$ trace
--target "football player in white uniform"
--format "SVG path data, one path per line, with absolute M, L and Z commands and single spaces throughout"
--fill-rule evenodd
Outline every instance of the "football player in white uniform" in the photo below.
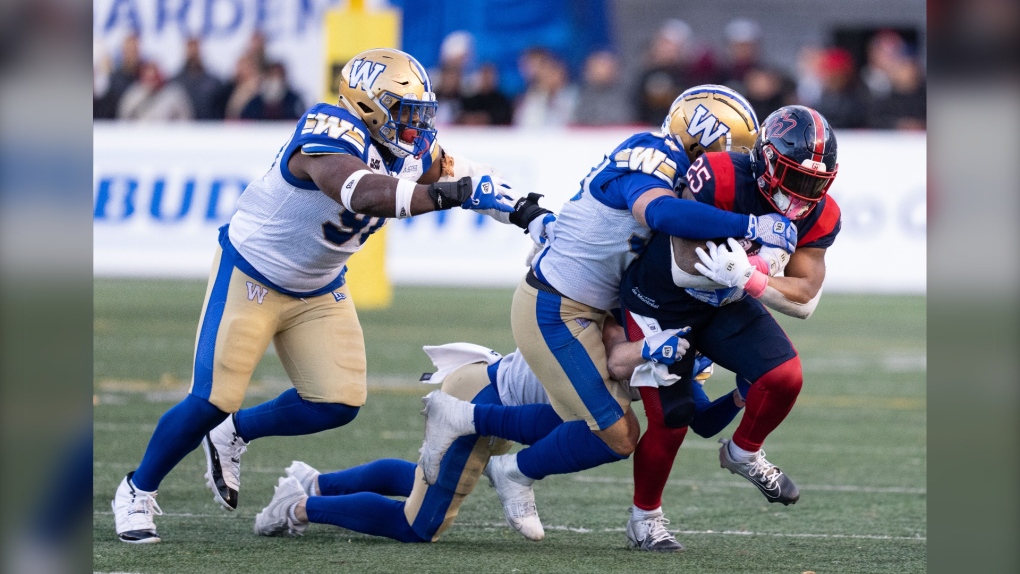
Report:
M 207 479 L 217 501 L 229 511 L 237 507 L 241 455 L 250 441 L 263 436 L 311 434 L 350 423 L 366 400 L 366 362 L 362 331 L 344 278 L 346 261 L 389 217 L 402 218 L 432 211 L 460 207 L 483 212 L 506 224 L 512 222 L 524 228 L 542 213 L 533 196 L 514 203 L 489 167 L 446 154 L 438 144 L 433 124 L 437 103 L 426 71 L 412 56 L 394 49 L 374 49 L 352 58 L 342 70 L 338 105 L 319 103 L 306 112 L 266 173 L 248 185 L 229 224 L 222 227 L 198 330 L 192 383 L 188 396 L 161 417 L 138 468 L 123 479 L 112 502 L 119 539 L 134 544 L 160 541 L 152 516 L 162 513 L 154 499 L 160 482 L 188 453 L 202 443 L 207 455 Z M 272 341 L 294 386 L 272 401 L 239 411 L 251 374 Z
M 518 351 L 503 357 L 488 348 L 463 343 L 424 348 L 438 370 L 422 379 L 430 383 L 441 383 L 443 392 L 483 408 L 487 406 L 511 406 L 506 427 L 513 430 L 511 436 L 499 439 L 473 434 L 459 438 L 448 450 L 433 485 L 425 481 L 422 467 L 413 462 L 396 459 L 382 459 L 342 471 L 322 474 L 303 462 L 293 462 L 279 482 L 272 500 L 255 519 L 255 531 L 260 535 L 302 534 L 310 522 L 326 524 L 405 542 L 433 542 L 452 524 L 465 497 L 473 490 L 483 471 L 495 483 L 511 526 L 534 541 L 545 536 L 540 522 L 526 520 L 534 515 L 534 503 L 506 497 L 517 483 L 503 486 L 504 474 L 486 467 L 491 456 L 507 453 L 511 445 L 507 438 L 523 444 L 534 444 L 564 422 L 550 406 L 545 390 Z M 611 372 L 624 378 L 648 356 L 668 366 L 683 356 L 684 341 L 674 332 L 628 343 L 623 329 L 610 319 L 604 332 Z M 392 496 L 406 497 L 405 501 L 393 500 Z
M 578 192 L 560 211 L 548 244 L 531 262 L 531 269 L 514 294 L 511 324 L 519 349 L 544 386 L 557 413 L 567 421 L 543 439 L 518 453 L 494 458 L 494 467 L 525 489 L 546 475 L 575 472 L 628 457 L 635 449 L 639 433 L 637 419 L 630 408 L 630 393 L 609 375 L 601 331 L 608 312 L 618 306 L 622 273 L 644 248 L 653 231 L 690 239 L 739 237 L 792 252 L 796 244 L 796 230 L 785 216 L 773 212 L 759 216 L 735 213 L 677 196 L 691 162 L 686 149 L 688 140 L 704 148 L 715 145 L 727 151 L 737 146 L 734 135 L 758 131 L 756 119 L 745 99 L 724 86 L 700 86 L 693 89 L 724 100 L 742 112 L 719 117 L 703 105 L 696 105 L 688 122 L 672 121 L 679 103 L 691 94 L 681 94 L 659 131 L 639 133 L 625 140 L 585 177 Z M 426 439 L 421 458 L 426 481 L 434 482 L 444 451 L 460 435 L 475 433 L 504 437 L 503 415 L 494 409 L 481 409 L 438 392 L 426 398 Z

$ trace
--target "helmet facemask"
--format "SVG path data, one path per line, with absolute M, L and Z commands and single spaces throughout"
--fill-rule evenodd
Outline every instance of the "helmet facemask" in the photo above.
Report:
M 826 172 L 824 163 L 804 160 L 805 165 L 800 165 L 779 153 L 770 143 L 762 147 L 762 158 L 764 162 L 764 174 L 758 178 L 758 186 L 772 206 L 781 214 L 791 220 L 802 219 L 808 215 L 827 193 L 838 171 L 838 165 L 830 172 Z
M 436 137 L 436 130 L 434 125 L 437 107 L 433 94 L 429 91 L 424 97 L 434 99 L 418 100 L 411 95 L 400 98 L 388 93 L 382 95 L 378 100 L 388 111 L 387 119 L 378 131 L 379 139 L 391 152 L 400 157 L 411 156 L 418 158 L 427 153 Z
M 411 156 L 419 158 L 429 151 L 436 136 L 434 125 L 437 103 L 427 72 L 413 57 L 398 50 L 381 48 L 365 51 L 346 63 L 342 71 L 339 87 L 339 103 L 361 118 L 374 141 L 399 158 Z

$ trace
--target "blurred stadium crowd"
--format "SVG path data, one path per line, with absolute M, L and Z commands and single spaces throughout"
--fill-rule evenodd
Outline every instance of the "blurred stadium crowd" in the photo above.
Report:
M 684 20 L 667 19 L 649 41 L 639 62 L 624 62 L 616 51 L 593 47 L 575 74 L 561 54 L 539 46 L 524 49 L 517 58 L 517 68 L 525 87 L 517 94 L 502 90 L 497 65 L 476 58 L 475 38 L 467 31 L 450 32 L 441 43 L 437 67 L 429 71 L 441 104 L 438 121 L 441 125 L 512 125 L 530 127 L 642 124 L 658 126 L 676 95 L 691 86 L 707 83 L 725 84 L 745 94 L 761 119 L 782 105 L 799 103 L 816 107 L 837 128 L 926 130 L 926 82 L 924 64 L 917 47 L 895 30 L 880 30 L 869 39 L 862 62 L 844 47 L 803 44 L 791 69 L 779 67 L 762 60 L 762 27 L 754 19 L 734 19 L 725 26 L 725 50 L 716 50 L 698 39 Z M 285 64 L 266 58 L 266 36 L 256 31 L 238 60 L 232 77 L 217 77 L 203 64 L 202 45 L 198 38 L 187 39 L 185 63 L 179 70 L 164 70 L 141 52 L 138 34 L 129 34 L 115 53 L 101 55 L 94 66 L 93 116 L 97 119 L 144 120 L 294 120 L 310 105 L 289 82 Z M 636 81 L 628 81 L 623 67 L 638 69 Z

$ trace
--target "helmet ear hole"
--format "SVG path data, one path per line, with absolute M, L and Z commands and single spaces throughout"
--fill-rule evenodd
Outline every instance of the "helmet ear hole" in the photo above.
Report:
M 374 110 L 365 103 L 363 102 L 358 102 L 358 104 L 362 111 L 366 114 L 372 114 Z

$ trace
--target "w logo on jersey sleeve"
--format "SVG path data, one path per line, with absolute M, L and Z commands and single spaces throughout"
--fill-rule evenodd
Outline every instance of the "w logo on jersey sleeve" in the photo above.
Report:
M 725 124 L 721 122 L 703 105 L 699 104 L 687 128 L 687 133 L 691 136 L 698 139 L 700 145 L 707 149 L 718 140 L 729 132 L 730 128 Z
M 350 87 L 355 89 L 370 90 L 375 82 L 387 66 L 384 64 L 363 59 L 360 59 L 352 61 L 351 66 L 349 83 Z

